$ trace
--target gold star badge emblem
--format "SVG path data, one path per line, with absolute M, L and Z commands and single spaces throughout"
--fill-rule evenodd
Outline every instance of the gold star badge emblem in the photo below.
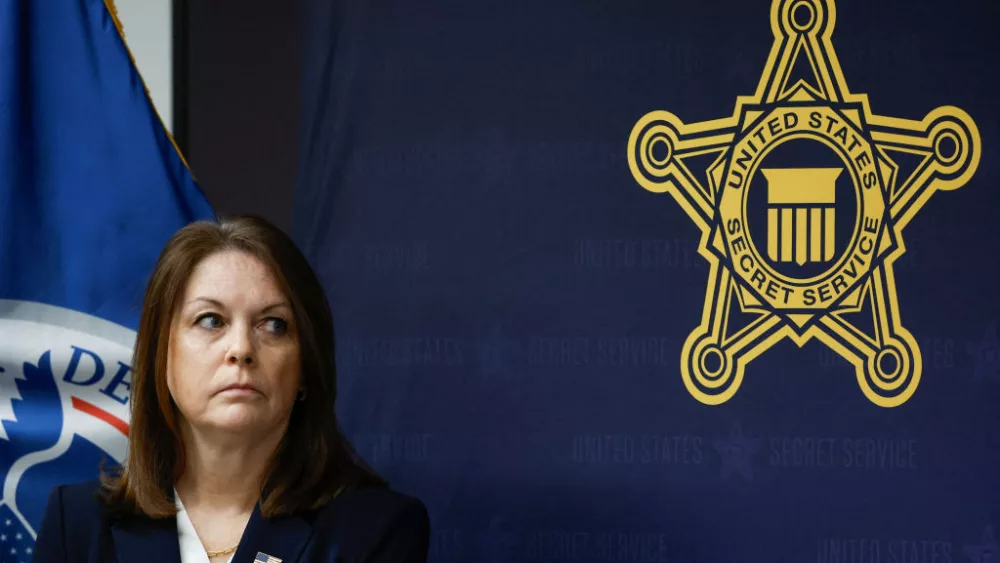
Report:
M 682 348 L 681 373 L 686 389 L 698 400 L 711 406 L 726 402 L 740 388 L 747 363 L 785 337 L 801 347 L 814 336 L 853 364 L 861 391 L 875 404 L 890 408 L 907 402 L 919 384 L 922 362 L 918 343 L 900 322 L 893 262 L 905 252 L 901 231 L 936 191 L 961 188 L 973 176 L 980 158 L 980 134 L 969 114 L 952 106 L 939 107 L 918 121 L 872 114 L 866 95 L 850 93 L 831 41 L 836 15 L 834 0 L 773 0 L 770 21 L 775 40 L 755 94 L 738 98 L 732 117 L 689 125 L 667 111 L 651 111 L 634 124 L 626 153 L 635 181 L 650 192 L 670 193 L 702 231 L 699 252 L 711 265 L 701 323 L 691 333 Z M 743 327 L 729 326 L 735 307 L 754 318 Z

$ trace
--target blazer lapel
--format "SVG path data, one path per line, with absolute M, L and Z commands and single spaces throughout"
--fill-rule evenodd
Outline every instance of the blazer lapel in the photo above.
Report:
M 155 519 L 142 518 L 119 522 L 112 525 L 112 533 L 118 558 L 118 563 L 181 563 L 176 522 L 175 518 Z
M 267 520 L 261 515 L 259 502 L 250 518 L 238 548 L 232 559 L 232 563 L 253 563 L 257 557 L 258 553 L 278 559 L 283 563 L 294 563 L 299 557 L 312 532 L 312 526 L 299 516 L 282 516 Z M 277 563 L 271 560 L 267 563 Z

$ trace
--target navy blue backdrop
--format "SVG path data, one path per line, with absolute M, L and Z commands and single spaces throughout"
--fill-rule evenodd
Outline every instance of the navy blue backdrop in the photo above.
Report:
M 433 518 L 432 562 L 588 561 L 937 563 L 997 560 L 994 526 L 1000 524 L 1000 380 L 995 215 L 999 202 L 996 8 L 990 2 L 905 0 L 611 1 L 306 0 L 301 173 L 295 200 L 295 234 L 327 284 L 336 318 L 341 420 L 361 453 L 400 489 L 423 498 Z

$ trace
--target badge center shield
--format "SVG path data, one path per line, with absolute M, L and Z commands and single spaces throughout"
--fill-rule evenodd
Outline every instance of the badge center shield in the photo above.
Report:
M 833 269 L 846 250 L 858 227 L 858 194 L 850 167 L 843 157 L 818 140 L 799 138 L 782 143 L 763 156 L 747 191 L 746 213 L 749 234 L 759 258 L 787 282 L 820 277 Z

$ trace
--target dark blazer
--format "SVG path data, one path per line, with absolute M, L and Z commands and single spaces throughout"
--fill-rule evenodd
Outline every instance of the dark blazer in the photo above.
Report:
M 259 553 L 272 556 L 286 563 L 425 563 L 429 545 L 429 519 L 424 505 L 417 499 L 386 489 L 369 488 L 344 493 L 317 511 L 265 520 L 256 507 L 250 518 L 231 563 L 252 563 Z M 51 493 L 36 541 L 33 563 L 181 563 L 175 518 L 160 519 L 136 518 L 112 520 L 95 497 L 99 482 L 93 482 L 55 487 Z

